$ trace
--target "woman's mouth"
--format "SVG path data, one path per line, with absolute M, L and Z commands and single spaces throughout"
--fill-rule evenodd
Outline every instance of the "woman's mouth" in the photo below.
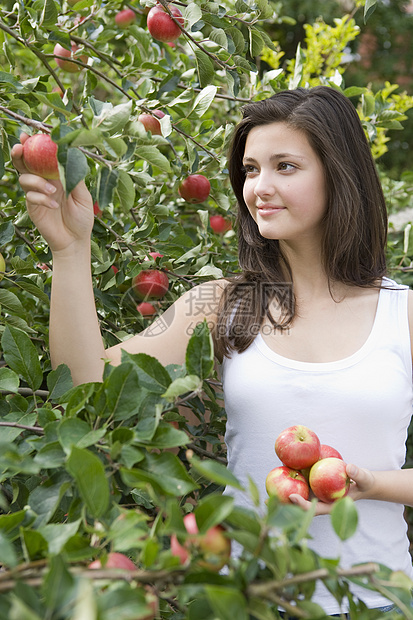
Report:
M 279 212 L 285 209 L 285 207 L 280 206 L 276 205 L 269 204 L 265 205 L 262 205 L 258 207 L 257 206 L 257 211 L 260 216 L 263 217 L 267 217 L 274 214 Z

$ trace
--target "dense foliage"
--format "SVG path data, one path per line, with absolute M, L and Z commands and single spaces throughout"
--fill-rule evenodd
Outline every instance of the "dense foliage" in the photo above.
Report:
M 238 509 L 221 488 L 240 484 L 225 467 L 225 417 L 207 324 L 194 326 L 184 365 L 164 367 L 152 356 L 125 354 L 120 367 L 106 367 L 104 381 L 74 387 L 67 367 L 51 370 L 48 352 L 48 323 L 52 255 L 25 212 L 24 198 L 10 160 L 10 149 L 22 133 L 46 132 L 57 142 L 61 174 L 68 192 L 84 177 L 97 205 L 92 243 L 92 262 L 96 301 L 103 337 L 108 346 L 122 341 L 154 320 L 137 312 L 138 299 L 131 282 L 142 270 L 155 269 L 167 274 L 170 290 L 159 300 L 151 301 L 157 315 L 198 282 L 219 278 L 238 270 L 234 229 L 216 233 L 211 226 L 211 214 L 234 222 L 234 205 L 226 170 L 226 148 L 243 102 L 267 97 L 280 89 L 322 83 L 344 90 L 358 110 L 378 162 L 413 105 L 413 99 L 392 83 L 378 90 L 345 84 L 346 48 L 361 32 L 353 16 L 344 14 L 329 24 L 321 19 L 308 23 L 294 55 L 286 57 L 274 33 L 295 27 L 292 12 L 281 3 L 266 0 L 226 2 L 176 2 L 185 19 L 181 34 L 172 46 L 155 40 L 146 29 L 147 10 L 155 2 L 130 2 L 135 20 L 124 29 L 114 19 L 124 6 L 118 1 L 5 0 L 0 13 L 1 60 L 0 83 L 0 249 L 6 264 L 0 287 L 1 333 L 0 400 L 0 564 L 0 616 L 14 620 L 135 620 L 154 617 L 205 620 L 277 619 L 279 603 L 301 618 L 325 618 L 325 613 L 311 601 L 316 579 L 323 579 L 338 601 L 348 594 L 350 581 L 383 592 L 403 610 L 393 616 L 413 618 L 409 608 L 411 584 L 407 577 L 374 564 L 342 570 L 339 561 L 317 557 L 307 546 L 307 531 L 314 514 L 270 500 L 266 514 Z M 182 516 L 194 510 L 201 536 L 212 527 L 223 523 L 227 537 L 244 545 L 244 556 L 230 561 L 227 572 L 217 573 L 192 540 L 191 557 L 183 567 L 170 551 L 170 537 L 175 533 L 181 542 L 188 538 Z M 391 233 L 388 257 L 396 279 L 410 284 L 413 234 L 409 228 Z M 180 197 L 178 187 L 186 176 L 196 173 L 208 177 L 212 188 L 208 200 L 193 205 Z M 348 498 L 337 503 L 331 517 L 338 536 L 345 541 L 357 527 L 357 509 Z M 411 179 L 407 173 L 395 182 L 382 173 L 390 212 L 410 205 Z M 80 71 L 66 72 L 56 64 L 55 44 L 79 46 L 73 61 Z M 128 555 L 136 565 L 134 573 L 104 566 L 108 553 L 114 551 Z M 138 116 L 162 110 L 161 135 L 147 131 Z M 366 610 L 362 601 L 350 599 L 353 618 L 374 618 L 378 613 Z M 376 2 L 357 2 L 361 22 L 372 15 Z M 257 490 L 252 483 L 246 491 L 258 506 Z M 93 571 L 87 565 L 98 557 L 104 568 Z

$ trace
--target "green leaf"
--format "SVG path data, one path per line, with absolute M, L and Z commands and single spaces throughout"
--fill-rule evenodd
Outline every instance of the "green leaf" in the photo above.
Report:
M 3 366 L 0 370 L 0 390 L 3 390 L 16 393 L 18 392 L 19 384 L 19 376 L 14 372 L 10 369 Z
M 143 461 L 139 462 L 139 469 L 121 470 L 122 480 L 129 486 L 144 486 L 149 483 L 158 492 L 173 496 L 182 496 L 194 490 L 198 487 L 190 477 L 180 459 L 175 455 L 169 452 L 165 452 L 160 454 L 148 453 Z
M 79 448 L 86 448 L 96 443 L 105 435 L 106 431 L 104 428 L 94 430 L 84 421 L 78 418 L 63 418 L 59 424 L 58 429 L 58 434 L 61 445 L 67 454 L 70 454 L 73 446 L 77 446 Z
M 340 539 L 344 541 L 351 537 L 356 531 L 358 523 L 358 513 L 353 500 L 347 496 L 335 502 L 331 512 L 331 522 L 335 532 Z
M 377 0 L 366 0 L 366 2 L 364 8 L 364 22 L 365 24 L 376 8 L 377 4 Z
M 226 30 L 227 36 L 231 37 L 234 44 L 234 54 L 243 54 L 246 43 L 244 37 L 242 33 L 237 27 L 231 27 Z
M 61 553 L 67 541 L 76 534 L 82 521 L 80 519 L 71 523 L 48 524 L 38 529 L 39 532 L 48 543 L 49 547 L 49 553 L 52 555 L 56 555 Z
M 10 220 L 9 222 L 5 222 L 1 224 L 0 225 L 0 246 L 3 246 L 7 244 L 13 239 L 15 232 L 14 226 L 12 222 Z
M 22 376 L 32 390 L 34 391 L 40 388 L 43 378 L 43 374 L 41 368 L 37 351 L 34 345 L 28 336 L 21 330 L 8 325 L 5 329 L 2 338 L 2 344 L 4 359 L 11 369 Z
M 212 337 L 206 320 L 197 324 L 187 346 L 186 353 L 185 363 L 188 373 L 196 376 L 203 380 L 207 378 L 212 372 L 214 365 L 214 353 Z
M 212 608 L 217 618 L 221 620 L 244 620 L 248 620 L 247 606 L 246 601 L 241 592 L 233 588 L 215 585 L 206 585 L 205 590 Z
M 250 47 L 250 53 L 253 59 L 260 55 L 265 45 L 265 43 L 259 31 L 251 27 L 249 31 Z
M 124 363 L 112 369 L 104 384 L 104 389 L 106 397 L 106 410 L 110 413 L 114 420 L 127 420 L 138 412 L 140 405 L 140 399 L 138 395 L 141 390 L 136 366 L 130 363 Z
M 67 152 L 67 157 L 65 166 L 66 186 L 66 195 L 68 195 L 90 172 L 86 157 L 79 149 L 69 148 Z
M 131 100 L 126 103 L 120 104 L 113 107 L 109 104 L 105 104 L 100 115 L 94 119 L 94 127 L 97 127 L 103 131 L 107 132 L 111 135 L 122 132 L 123 129 L 129 120 L 131 115 L 132 107 L 132 102 Z
M 15 283 L 18 287 L 26 291 L 35 297 L 39 299 L 49 307 L 50 301 L 48 295 L 41 289 L 32 282 L 27 280 L 19 280 Z
M 201 118 L 209 108 L 213 101 L 217 92 L 217 87 L 213 85 L 209 85 L 202 90 L 197 96 L 195 100 L 190 113 L 195 112 L 198 117 Z
M 201 460 L 194 456 L 193 456 L 190 461 L 194 470 L 202 476 L 211 481 L 219 485 L 230 486 L 240 490 L 244 490 L 240 482 L 228 468 L 223 464 L 211 459 L 209 460 Z
M 200 49 L 196 48 L 195 52 L 195 56 L 197 65 L 199 80 L 202 89 L 212 82 L 215 74 L 214 66 L 211 60 L 207 54 Z
M 117 170 L 110 170 L 107 168 L 101 168 L 100 173 L 98 179 L 98 203 L 101 209 L 103 209 L 111 204 L 113 198 L 113 194 L 117 185 L 119 173 Z
M 49 610 L 58 610 L 61 606 L 63 597 L 69 597 L 70 590 L 74 585 L 74 578 L 69 571 L 60 555 L 55 555 L 50 558 L 48 566 L 48 571 L 42 583 L 42 594 Z
M 198 376 L 194 375 L 186 375 L 188 376 L 177 378 L 171 383 L 166 391 L 162 396 L 167 400 L 172 402 L 180 396 L 189 392 L 199 392 L 202 387 L 202 380 Z
M 0 83 L 5 84 L 7 84 L 13 87 L 13 88 L 8 89 L 12 92 L 19 91 L 26 91 L 26 90 L 22 84 L 13 76 L 9 73 L 1 71 L 0 72 Z
M 98 518 L 102 516 L 106 511 L 109 505 L 109 499 L 110 495 L 108 482 L 106 476 L 104 467 L 100 459 L 94 454 L 88 450 L 74 446 L 67 461 L 67 470 L 71 476 L 75 479 L 81 497 L 86 506 L 88 511 L 93 517 Z
M 210 31 L 209 38 L 210 40 L 216 43 L 226 50 L 228 49 L 228 40 L 226 35 L 224 29 L 220 28 L 217 28 Z
M 54 515 L 67 491 L 71 488 L 71 481 L 67 479 L 64 483 L 60 480 L 53 483 L 46 481 L 42 484 L 37 485 L 30 494 L 27 502 L 33 512 L 37 514 L 34 526 L 39 527 L 46 525 Z
M 25 311 L 19 299 L 15 294 L 8 290 L 0 287 L 0 306 L 1 306 L 13 315 L 16 315 L 21 318 L 25 318 Z
M 201 9 L 195 2 L 191 2 L 191 3 L 184 7 L 182 14 L 184 19 L 187 30 L 190 31 L 193 25 L 202 19 L 202 13 Z
M 217 494 L 210 494 L 200 500 L 195 510 L 196 522 L 201 533 L 205 532 L 210 528 L 221 523 L 229 516 L 232 511 L 234 502 L 233 498 L 228 496 Z
M 44 4 L 43 9 L 41 14 L 40 23 L 43 27 L 50 26 L 54 28 L 58 20 L 58 14 L 56 9 L 56 5 L 54 0 L 44 0 Z
M 115 192 L 118 197 L 121 208 L 124 213 L 128 213 L 130 209 L 134 207 L 135 203 L 135 187 L 132 179 L 128 173 L 123 170 L 119 170 L 118 182 L 116 186 Z
M 51 371 L 47 376 L 47 385 L 49 392 L 49 400 L 56 400 L 60 398 L 66 392 L 73 387 L 73 383 L 70 369 L 64 364 L 60 364 L 56 369 Z
M 171 170 L 169 160 L 159 151 L 157 147 L 141 145 L 136 148 L 136 157 L 144 160 L 148 162 L 149 164 L 158 168 L 163 172 L 169 173 Z
M 122 362 L 127 361 L 131 361 L 137 366 L 140 384 L 149 391 L 161 396 L 171 383 L 171 378 L 169 374 L 162 364 L 154 357 L 143 353 L 131 354 L 125 351 L 122 351 Z
M 16 551 L 12 543 L 9 539 L 4 533 L 5 532 L 0 531 L 0 563 L 8 567 L 13 567 L 17 565 L 18 561 Z

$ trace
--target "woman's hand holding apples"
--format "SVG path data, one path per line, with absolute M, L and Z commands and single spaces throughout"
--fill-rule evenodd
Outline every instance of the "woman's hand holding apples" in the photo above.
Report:
M 374 488 L 375 480 L 374 473 L 369 470 L 355 466 L 354 464 L 348 464 L 346 467 L 346 473 L 350 480 L 350 484 L 348 496 L 355 501 L 361 499 L 371 499 L 371 494 Z M 290 501 L 294 504 L 299 506 L 305 510 L 309 510 L 312 505 L 311 501 L 307 500 L 297 493 L 294 493 L 289 496 Z M 334 506 L 334 503 L 328 503 L 318 500 L 317 502 L 315 515 L 329 514 Z
M 20 174 L 19 182 L 26 195 L 26 202 L 29 215 L 34 224 L 45 239 L 53 253 L 64 253 L 69 249 L 71 253 L 79 243 L 83 245 L 85 241 L 89 242 L 94 219 L 92 198 L 84 182 L 80 182 L 67 197 L 60 180 L 47 178 L 31 173 L 28 169 L 23 158 L 23 146 L 29 137 L 27 134 L 21 134 L 21 144 L 16 144 L 12 150 L 13 164 Z

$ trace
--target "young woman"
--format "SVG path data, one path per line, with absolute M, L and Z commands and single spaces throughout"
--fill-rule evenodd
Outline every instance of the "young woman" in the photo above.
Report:
M 204 319 L 204 293 L 217 300 L 214 315 L 205 317 L 213 324 L 217 358 L 222 364 L 222 376 L 228 421 L 226 435 L 229 468 L 245 483 L 251 475 L 265 500 L 265 476 L 278 463 L 273 449 L 276 436 L 289 425 L 304 424 L 316 431 L 323 443 L 334 445 L 349 464 L 347 471 L 353 482 L 350 494 L 357 502 L 359 525 L 355 536 L 343 544 L 338 541 L 325 514 L 332 508 L 319 502 L 309 544 L 324 557 L 340 557 L 343 567 L 366 561 L 379 562 L 413 575 L 402 505 L 413 505 L 413 471 L 401 469 L 405 460 L 405 444 L 412 408 L 412 364 L 410 322 L 413 326 L 413 308 L 410 291 L 386 278 L 385 252 L 387 224 L 386 209 L 376 169 L 358 115 L 349 100 L 333 88 L 321 87 L 280 92 L 267 100 L 247 105 L 235 133 L 229 157 L 230 178 L 238 204 L 238 223 L 240 275 L 233 280 L 202 284 L 184 295 L 160 319 L 170 327 L 151 338 L 145 331 L 114 347 L 104 351 L 95 309 L 90 268 L 90 237 L 93 224 L 92 200 L 83 182 L 66 199 L 59 182 L 50 182 L 26 172 L 20 144 L 12 150 L 31 217 L 53 252 L 53 277 L 50 325 L 50 346 L 53 366 L 66 362 L 76 383 L 101 380 L 104 357 L 118 365 L 122 349 L 132 352 L 148 352 L 164 363 L 183 363 L 191 325 Z M 321 584 L 314 599 L 331 615 L 343 611 Z M 353 587 L 369 607 L 385 607 L 389 601 L 375 592 Z M 294 494 L 290 499 L 306 509 L 310 504 Z M 235 501 L 248 506 L 248 497 L 236 492 Z

